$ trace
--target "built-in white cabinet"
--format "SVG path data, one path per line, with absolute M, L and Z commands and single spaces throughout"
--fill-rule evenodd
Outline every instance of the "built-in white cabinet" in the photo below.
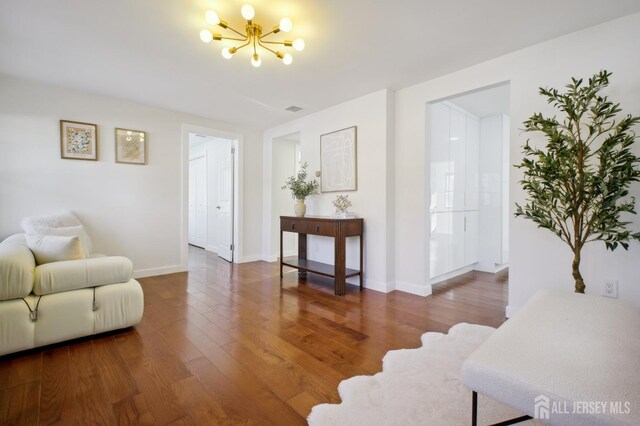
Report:
M 466 118 L 464 114 L 452 108 L 449 108 L 450 113 L 449 130 L 449 163 L 448 178 L 450 181 L 447 190 L 451 192 L 448 195 L 452 201 L 452 211 L 462 211 L 466 210 L 465 204 L 466 194 Z
M 435 278 L 474 264 L 478 260 L 479 192 L 479 122 L 478 118 L 448 103 L 432 104 L 429 123 L 431 144 L 429 152 L 430 160 L 430 277 Z
M 465 193 L 466 197 L 465 202 L 465 210 L 470 210 L 474 211 L 479 209 L 479 142 L 479 120 L 475 118 L 468 116 L 466 122 L 466 134 L 465 161 L 466 174 Z
M 430 147 L 430 212 L 439 212 L 450 211 L 453 206 L 453 201 L 451 197 L 447 198 L 448 192 L 451 196 L 452 187 L 452 181 L 448 178 L 450 177 L 449 168 L 450 161 L 449 156 L 449 132 L 450 108 L 443 104 L 439 103 L 431 106 L 431 140 L 436 141 L 441 141 L 441 143 L 433 143 Z
M 479 261 L 479 241 L 478 237 L 479 233 L 479 211 L 467 211 L 465 213 L 464 232 L 465 250 L 464 266 L 474 264 Z
M 480 155 L 480 213 L 479 238 L 482 244 L 479 261 L 476 269 L 488 272 L 496 272 L 507 264 L 509 257 L 508 237 L 509 205 L 508 188 L 509 160 L 509 130 L 510 124 L 508 116 L 501 114 L 482 118 L 480 122 L 480 137 L 482 148 Z
M 447 212 L 431 213 L 430 218 L 431 227 L 430 250 L 430 272 L 431 278 L 438 277 L 473 264 L 478 261 L 478 234 L 479 216 L 477 211 L 465 211 L 461 212 Z

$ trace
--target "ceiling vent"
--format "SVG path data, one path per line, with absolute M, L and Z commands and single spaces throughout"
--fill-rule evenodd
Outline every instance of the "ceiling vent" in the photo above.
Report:
M 291 106 L 285 109 L 288 111 L 293 112 L 297 112 L 303 109 L 302 107 L 295 106 Z

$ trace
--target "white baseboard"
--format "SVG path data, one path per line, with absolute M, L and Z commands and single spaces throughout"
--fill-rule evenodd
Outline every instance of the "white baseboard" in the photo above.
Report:
M 141 278 L 160 275 L 170 274 L 180 272 L 184 272 L 188 270 L 188 267 L 181 265 L 176 265 L 172 266 L 146 269 L 138 270 L 133 270 L 133 278 Z
M 475 264 L 474 269 L 474 270 L 482 272 L 492 273 L 496 273 L 496 268 L 494 263 L 479 262 Z
M 395 286 L 396 290 L 416 295 L 423 296 L 428 296 L 432 294 L 432 286 L 428 284 L 426 285 L 421 285 L 399 281 L 396 281 Z
M 262 256 L 261 260 L 263 260 L 266 262 L 274 262 L 278 261 L 279 257 L 279 253 L 275 253 L 277 254 L 266 255 Z M 290 250 L 288 251 L 284 251 L 283 256 L 286 257 L 290 257 L 297 256 L 298 253 L 297 250 Z
M 236 263 L 246 263 L 264 260 L 262 255 L 256 254 L 252 255 L 246 255 L 239 259 L 238 259 Z
M 387 293 L 394 290 L 393 285 L 391 284 L 375 280 L 365 279 L 363 287 L 372 290 L 384 293 Z M 354 281 L 349 284 L 359 285 L 358 278 L 354 278 Z M 346 281 L 349 282 L 349 280 Z
M 477 271 L 484 272 L 493 273 L 497 273 L 509 267 L 508 262 L 503 264 L 489 263 L 481 262 L 477 262 L 479 263 L 476 263 L 473 269 Z
M 276 255 L 265 255 L 267 256 L 262 256 L 261 259 L 262 260 L 266 262 L 271 263 L 275 262 L 278 260 L 278 256 Z
M 439 276 L 434 278 L 430 280 L 430 284 L 433 285 L 440 282 L 444 281 L 457 276 L 471 271 L 474 269 L 474 265 L 470 265 L 465 267 L 464 267 Z
M 506 317 L 508 318 L 510 318 L 521 308 L 518 306 L 507 305 L 506 310 Z
M 509 266 L 508 262 L 500 265 L 496 265 L 495 270 L 496 274 L 498 272 L 500 272 L 508 268 Z

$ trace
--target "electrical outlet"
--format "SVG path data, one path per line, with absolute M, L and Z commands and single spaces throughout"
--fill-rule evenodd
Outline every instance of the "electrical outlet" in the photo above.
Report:
M 603 287 L 602 295 L 607 297 L 616 298 L 618 297 L 618 282 L 614 280 L 606 280 Z

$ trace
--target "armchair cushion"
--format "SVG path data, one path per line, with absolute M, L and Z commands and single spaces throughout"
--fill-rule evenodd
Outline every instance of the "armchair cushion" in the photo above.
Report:
M 34 270 L 36 266 L 34 256 L 27 246 L 25 239 L 23 234 L 17 234 L 8 238 L 0 244 L 0 300 L 6 300 L 26 297 L 32 290 L 34 279 Z
M 26 235 L 27 245 L 34 255 L 38 265 L 42 265 L 47 263 L 83 259 L 86 257 L 78 236 L 31 235 Z
M 128 282 L 132 277 L 133 267 L 132 263 L 128 258 L 119 256 L 105 256 L 78 260 L 62 261 L 38 266 L 35 270 L 35 283 L 33 287 L 34 294 L 42 295 L 117 283 Z
M 48 236 L 76 236 L 79 238 L 85 257 L 90 257 L 93 249 L 91 240 L 88 235 L 85 231 L 82 225 L 77 226 L 54 228 L 50 228 L 46 227 L 42 228 L 38 228 L 33 234 L 37 235 Z

